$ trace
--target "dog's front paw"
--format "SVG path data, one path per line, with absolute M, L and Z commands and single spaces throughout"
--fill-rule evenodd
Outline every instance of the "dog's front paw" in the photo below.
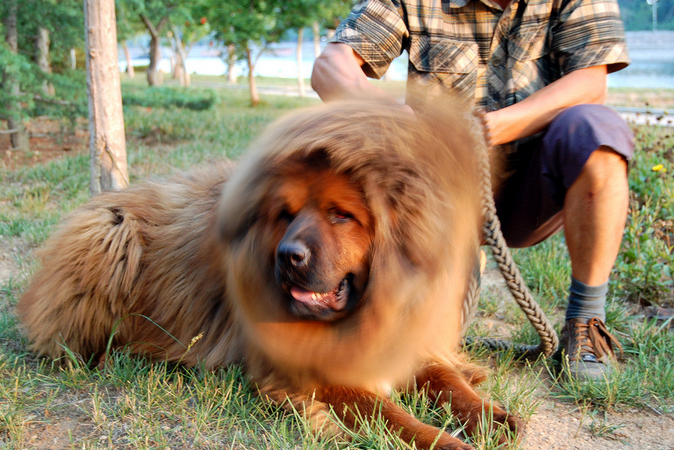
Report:
M 498 442 L 502 444 L 511 440 L 515 440 L 523 435 L 525 428 L 525 423 L 520 417 L 514 414 L 510 414 L 499 408 L 494 407 L 492 430 L 493 429 L 497 428 L 499 424 L 505 426 L 508 430 L 502 430 L 502 434 Z
M 476 450 L 472 446 L 460 440 L 456 439 L 456 442 L 440 444 L 433 449 L 444 450 Z

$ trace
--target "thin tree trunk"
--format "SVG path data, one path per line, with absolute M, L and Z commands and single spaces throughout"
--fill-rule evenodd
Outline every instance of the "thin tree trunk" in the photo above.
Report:
M 124 52 L 127 65 L 126 72 L 128 77 L 132 79 L 135 77 L 135 72 L 127 42 L 125 39 L 122 44 Z
M 180 36 L 176 27 L 173 27 L 173 32 L 174 42 L 176 50 L 176 63 L 175 72 L 178 76 L 180 83 L 183 87 L 188 87 L 190 84 L 190 76 L 187 70 L 186 64 L 187 54 L 183 45 L 182 40 Z
M 147 72 L 147 78 L 149 86 L 157 86 L 163 84 L 163 75 L 159 68 L 159 64 L 162 58 L 160 43 L 160 35 L 161 31 L 168 20 L 167 16 L 162 18 L 156 27 L 152 23 L 148 17 L 142 14 L 140 16 L 148 31 L 151 37 L 150 44 L 150 60 Z
M 76 51 L 74 48 L 71 48 L 70 51 L 71 69 L 74 70 L 75 70 L 77 66 Z
M 249 72 L 248 76 L 249 80 L 249 86 L 251 102 L 251 106 L 256 106 L 259 104 L 260 100 L 258 92 L 254 75 L 255 63 L 253 60 L 251 49 L 247 45 L 246 50 L 247 61 Z
M 28 136 L 21 115 L 21 107 L 18 99 L 20 94 L 20 83 L 18 77 L 13 74 L 5 72 L 3 75 L 3 88 L 12 98 L 6 103 L 8 130 L 16 130 L 10 134 L 10 139 L 13 149 L 20 149 L 29 150 L 29 145 Z M 9 0 L 7 7 L 7 13 L 4 21 L 6 36 L 6 42 L 11 52 L 18 53 L 18 35 L 17 24 L 18 0 Z
M 85 0 L 84 5 L 87 83 L 88 92 L 91 169 L 90 191 L 92 196 L 97 195 L 104 191 L 124 189 L 128 184 L 127 163 L 119 68 L 118 63 L 115 12 L 115 0 Z
M 321 52 L 320 41 L 320 27 L 318 21 L 314 21 L 312 25 L 313 35 L 314 53 L 315 59 L 316 57 L 317 59 Z
M 298 31 L 297 44 L 297 52 L 296 50 L 297 58 L 298 84 L 299 92 L 299 97 L 305 97 L 305 87 L 304 80 L 302 72 L 302 50 L 303 40 L 304 28 L 300 28 Z
M 302 45 L 304 41 L 304 28 L 300 28 L 297 32 L 297 86 L 300 92 L 300 97 L 304 97 L 306 94 L 304 87 L 304 78 L 302 75 Z
M 51 74 L 52 72 L 49 55 L 50 43 L 49 31 L 44 28 L 39 28 L 37 37 L 36 38 L 36 52 L 35 56 L 36 62 L 41 71 L 47 74 Z M 46 80 L 43 83 L 42 90 L 45 96 L 55 96 L 55 90 L 53 84 L 52 84 Z
M 227 63 L 228 83 L 231 84 L 235 84 L 237 80 L 236 68 L 235 65 L 237 60 L 236 49 L 235 44 L 228 44 L 227 47 L 228 55 L 227 59 Z

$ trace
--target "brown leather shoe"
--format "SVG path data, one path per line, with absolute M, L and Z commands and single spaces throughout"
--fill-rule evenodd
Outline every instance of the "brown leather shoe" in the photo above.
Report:
M 568 320 L 562 329 L 561 344 L 563 354 L 568 355 L 569 364 L 568 375 L 579 381 L 602 380 L 609 376 L 618 360 L 623 354 L 622 346 L 615 336 L 609 333 L 605 325 L 600 319 L 595 317 L 590 319 L 578 318 Z M 619 354 L 616 358 L 614 347 L 619 350 Z

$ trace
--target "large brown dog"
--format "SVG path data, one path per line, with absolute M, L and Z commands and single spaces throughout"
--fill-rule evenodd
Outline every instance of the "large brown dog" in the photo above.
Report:
M 422 448 L 463 449 L 471 447 L 446 433 L 416 420 L 388 399 L 391 388 L 416 385 L 428 389 L 431 398 L 451 403 L 452 412 L 464 422 L 469 433 L 477 429 L 485 404 L 472 387 L 483 375 L 457 359 L 462 301 L 477 252 L 479 217 L 476 172 L 471 154 L 475 146 L 461 114 L 435 110 L 416 117 L 394 107 L 362 103 L 341 103 L 303 111 L 281 121 L 261 138 L 240 164 L 210 168 L 164 182 L 146 182 L 121 192 L 102 195 L 72 213 L 41 250 L 42 266 L 16 308 L 37 353 L 60 358 L 67 349 L 94 363 L 104 360 L 108 342 L 157 359 L 210 367 L 242 362 L 263 396 L 303 411 L 315 430 L 336 431 L 331 413 L 355 428 L 355 414 L 382 414 L 392 430 Z M 494 419 L 515 429 L 519 420 L 494 405 Z

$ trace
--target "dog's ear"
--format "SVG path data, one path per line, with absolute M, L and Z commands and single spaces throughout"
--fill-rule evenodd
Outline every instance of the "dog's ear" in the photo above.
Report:
M 215 212 L 215 225 L 222 240 L 226 243 L 242 238 L 257 221 L 261 219 L 260 215 L 263 210 L 262 205 L 266 197 L 273 188 L 274 177 L 272 171 L 273 163 L 264 145 L 259 145 L 250 149 L 247 154 L 238 164 L 225 185 Z
M 217 206 L 215 218 L 215 225 L 220 237 L 223 242 L 231 242 L 237 240 L 246 235 L 249 229 L 258 221 L 260 209 L 260 204 L 263 200 L 263 190 L 259 185 L 262 181 L 259 177 L 255 177 L 259 182 L 257 186 L 253 180 L 249 179 L 248 180 L 235 176 L 227 183 Z
M 375 239 L 380 242 L 376 247 L 380 249 L 388 248 L 389 255 L 396 254 L 405 261 L 407 266 L 429 271 L 442 250 L 438 245 L 437 236 L 442 234 L 442 227 L 438 227 L 437 214 L 441 214 L 434 196 L 429 194 L 433 189 L 423 175 L 408 165 L 402 164 L 395 164 L 389 161 L 379 175 L 372 173 L 368 173 L 370 187 L 366 191 L 369 195 L 369 201 L 375 221 Z

